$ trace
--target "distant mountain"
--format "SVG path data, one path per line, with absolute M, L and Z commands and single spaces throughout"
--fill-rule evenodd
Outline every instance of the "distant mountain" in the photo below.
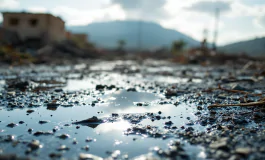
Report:
M 168 29 L 164 28 L 158 24 L 150 22 L 128 21 L 113 21 L 109 22 L 100 22 L 94 23 L 84 26 L 68 26 L 67 29 L 74 33 L 87 33 L 89 36 L 89 40 L 93 42 L 98 46 L 106 48 L 112 48 L 117 47 L 117 41 L 122 39 L 126 41 L 126 48 L 138 48 L 139 40 L 139 34 L 141 34 L 141 47 L 145 49 L 149 49 L 163 47 L 170 47 L 173 41 L 182 39 L 186 42 L 188 47 L 194 46 L 198 46 L 200 43 L 192 38 L 175 30 Z
M 239 42 L 219 47 L 219 50 L 222 51 L 227 52 L 225 53 L 236 54 L 245 53 L 251 56 L 265 56 L 265 37 L 261 38 L 258 38 L 250 40 L 244 41 Z

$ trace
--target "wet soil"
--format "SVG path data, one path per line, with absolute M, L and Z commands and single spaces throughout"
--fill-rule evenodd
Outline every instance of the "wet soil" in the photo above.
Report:
M 207 107 L 214 104 L 234 104 L 256 102 L 265 96 L 265 82 L 264 75 L 257 75 L 258 70 L 244 69 L 240 66 L 213 66 L 209 67 L 179 65 L 164 61 L 148 60 L 144 62 L 130 61 L 100 61 L 71 65 L 60 66 L 56 65 L 29 66 L 0 69 L 0 159 L 106 159 L 228 159 L 232 160 L 241 159 L 265 159 L 265 105 L 244 107 L 236 106 L 212 108 Z M 221 86 L 228 90 L 222 90 L 217 86 Z M 243 91 L 241 92 L 230 92 L 230 90 Z

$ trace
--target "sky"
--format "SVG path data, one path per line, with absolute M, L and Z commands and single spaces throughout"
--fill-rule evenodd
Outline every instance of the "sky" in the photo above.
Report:
M 29 12 L 44 13 L 48 12 L 60 17 L 66 21 L 66 25 L 86 25 L 90 23 L 117 20 L 135 20 L 150 21 L 158 23 L 165 28 L 173 29 L 190 36 L 197 40 L 202 40 L 204 31 L 207 30 L 207 39 L 211 42 L 213 38 L 214 24 L 214 11 L 218 8 L 220 12 L 220 18 L 218 26 L 219 35 L 217 41 L 217 45 L 223 45 L 243 40 L 265 36 L 265 0 L 0 0 L 0 11 L 27 11 Z M 3 19 L 2 15 L 0 15 L 0 21 L 4 20 Z

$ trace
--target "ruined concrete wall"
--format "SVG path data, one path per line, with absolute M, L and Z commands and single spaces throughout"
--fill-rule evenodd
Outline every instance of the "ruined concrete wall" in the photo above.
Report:
M 38 14 L 18 13 L 4 13 L 3 16 L 4 16 L 3 27 L 9 30 L 17 32 L 17 33 L 19 37 L 22 41 L 27 39 L 29 38 L 46 37 L 43 35 L 47 34 L 47 25 L 48 27 L 47 15 L 45 14 Z
M 51 16 L 50 14 L 49 19 L 49 27 L 48 31 L 50 40 L 53 41 L 58 41 L 62 40 L 66 38 L 65 25 L 64 21 L 57 17 Z
M 29 39 L 40 39 L 41 42 L 45 44 L 55 41 L 59 41 L 65 39 L 65 24 L 63 20 L 50 14 L 45 14 L 23 13 L 19 13 L 7 12 L 3 14 L 4 19 L 3 24 L 3 28 L 17 33 L 21 41 L 25 41 Z

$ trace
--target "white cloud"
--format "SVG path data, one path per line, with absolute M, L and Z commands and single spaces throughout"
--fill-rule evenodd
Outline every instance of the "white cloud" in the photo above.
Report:
M 258 16 L 258 17 L 254 19 L 254 23 L 257 27 L 261 28 L 265 28 L 265 15 L 262 15 Z
M 167 1 L 168 0 L 111 0 L 111 5 L 120 5 L 121 7 L 124 11 L 129 19 L 138 19 L 151 21 L 155 21 L 159 19 L 164 19 L 169 17 L 168 13 L 163 7 L 166 5 Z
M 44 13 L 48 12 L 48 9 L 44 7 L 40 7 L 36 6 L 34 7 L 30 7 L 26 10 L 29 12 L 36 13 Z
M 19 2 L 16 0 L 0 0 L 0 9 L 3 10 L 15 9 L 19 7 Z
M 60 16 L 66 21 L 67 25 L 84 25 L 97 21 L 104 21 L 117 20 L 121 20 L 126 19 L 126 15 L 119 5 L 113 5 L 105 8 L 100 9 L 88 10 L 81 10 L 65 6 L 59 6 L 52 9 L 51 12 L 52 13 L 56 15 Z

